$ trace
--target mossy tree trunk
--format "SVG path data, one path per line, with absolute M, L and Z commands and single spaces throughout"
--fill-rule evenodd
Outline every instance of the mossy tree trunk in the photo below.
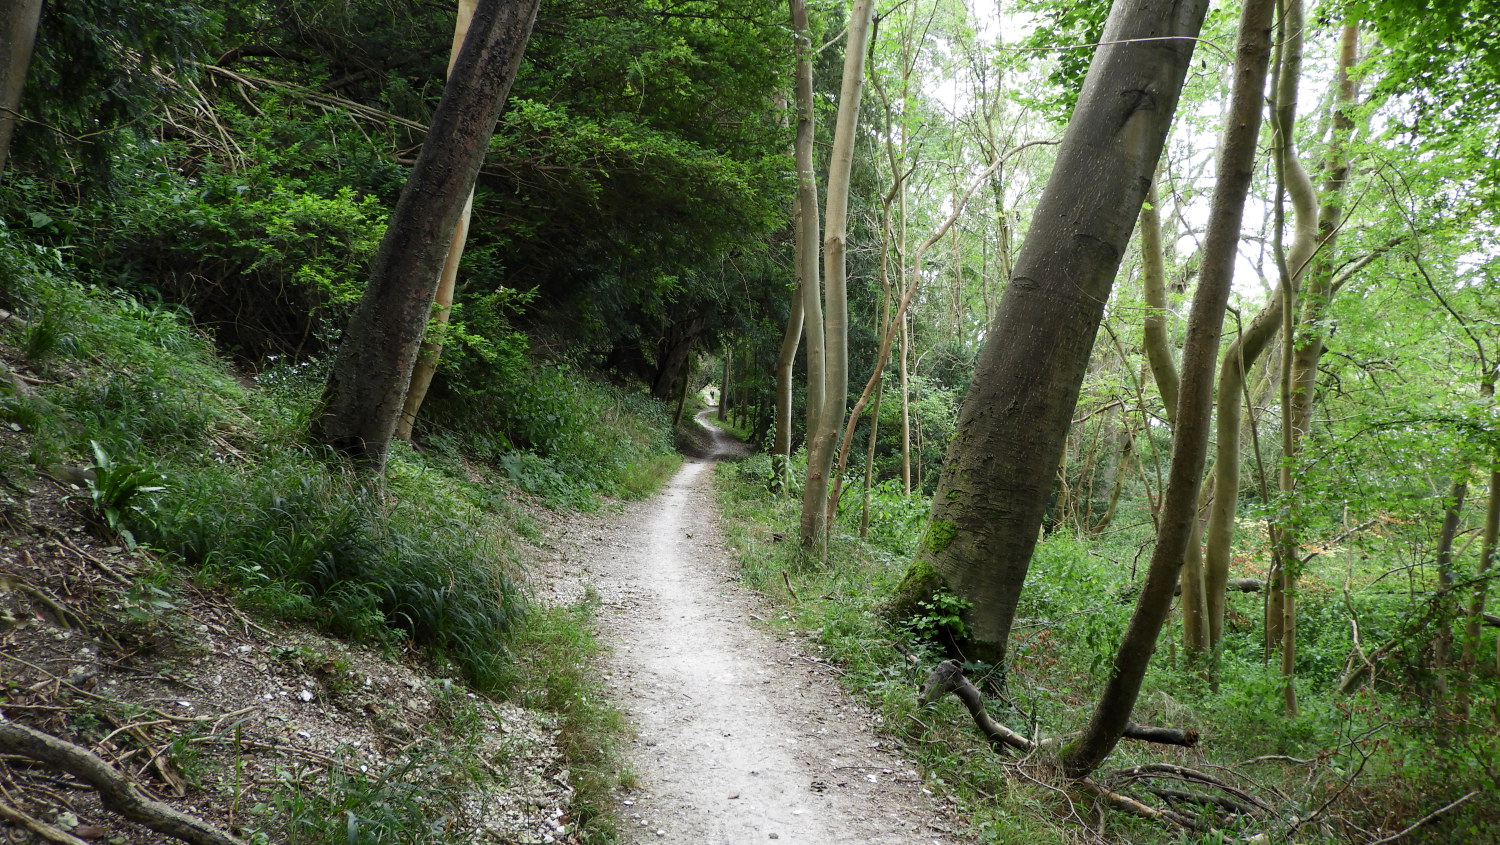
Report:
M 930 568 L 947 586 L 971 604 L 965 620 L 972 639 L 970 656 L 1000 663 L 1103 310 L 1169 130 L 1206 7 L 1204 0 L 1115 3 L 1047 183 L 978 362 L 936 490 L 931 522 L 915 565 Z
M 537 0 L 479 0 L 468 35 L 436 111 L 420 153 L 392 215 L 373 265 L 371 279 L 346 329 L 324 393 L 322 411 L 313 422 L 313 435 L 376 474 L 383 469 L 433 304 L 440 269 L 448 253 L 452 235 L 472 188 L 530 35 L 537 9 Z

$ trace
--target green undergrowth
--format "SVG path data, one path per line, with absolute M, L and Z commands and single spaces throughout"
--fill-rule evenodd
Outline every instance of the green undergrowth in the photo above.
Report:
M 1425 842 L 1490 841 L 1494 835 L 1500 748 L 1494 740 L 1492 683 L 1471 721 L 1435 716 L 1429 702 L 1396 694 L 1385 685 L 1342 697 L 1333 689 L 1349 647 L 1348 620 L 1329 609 L 1329 598 L 1309 590 L 1298 717 L 1283 716 L 1279 674 L 1250 643 L 1260 606 L 1257 595 L 1230 596 L 1230 638 L 1215 686 L 1180 651 L 1180 624 L 1165 631 L 1133 716 L 1140 723 L 1198 730 L 1204 745 L 1192 751 L 1124 741 L 1105 765 L 1106 771 L 1161 761 L 1219 772 L 1232 770 L 1287 818 L 1321 809 L 1318 820 L 1288 832 L 1286 820 L 1241 825 L 1224 831 L 1233 840 L 1263 834 L 1267 841 L 1344 842 L 1355 827 L 1397 829 L 1473 789 L 1480 793 L 1463 807 L 1423 827 Z M 920 536 L 925 504 L 885 487 L 872 492 L 869 538 L 858 540 L 860 491 L 849 490 L 825 565 L 801 551 L 796 540 L 800 502 L 768 493 L 769 457 L 754 457 L 719 469 L 729 539 L 740 555 L 743 580 L 782 606 L 773 624 L 810 636 L 823 656 L 840 664 L 846 685 L 869 703 L 920 766 L 930 788 L 957 801 L 983 842 L 1070 843 L 1101 827 L 1096 811 L 1067 802 L 1056 789 L 1041 786 L 988 747 L 955 696 L 924 708 L 916 704 L 917 686 L 943 654 L 943 631 L 959 623 L 956 599 L 939 597 L 901 626 L 886 621 L 880 606 L 903 577 Z M 1083 728 L 1134 604 L 1144 537 L 1128 535 L 1090 541 L 1056 533 L 1039 544 L 1020 606 L 1003 688 L 983 665 L 967 665 L 996 720 L 1030 736 L 1060 736 Z M 1114 842 L 1199 842 L 1125 814 L 1106 814 L 1102 839 Z M 1363 619 L 1380 630 L 1394 623 L 1367 599 Z M 896 650 L 895 643 L 918 657 L 913 663 Z
M 235 373 L 182 313 L 76 283 L 62 251 L 36 248 L 0 228 L 0 307 L 17 316 L 0 329 L 4 357 L 46 383 L 34 396 L 0 386 L 0 422 L 22 435 L 26 450 L 0 453 L 0 476 L 20 483 L 40 473 L 77 475 L 82 486 L 70 498 L 108 538 L 145 547 L 200 586 L 228 590 L 240 604 L 272 620 L 292 621 L 394 653 L 415 645 L 426 657 L 434 675 L 461 678 L 478 693 L 517 700 L 556 713 L 578 796 L 576 811 L 589 842 L 613 837 L 606 796 L 622 779 L 609 748 L 621 725 L 599 696 L 588 667 L 587 606 L 564 611 L 538 608 L 518 582 L 518 543 L 542 538 L 536 522 L 518 502 L 531 491 L 555 507 L 593 507 L 601 496 L 641 497 L 655 490 L 676 466 L 665 414 L 656 402 L 558 367 L 539 367 L 533 378 L 509 390 L 509 426 L 532 425 L 525 441 L 483 429 L 471 436 L 438 427 L 425 431 L 420 449 L 397 443 L 384 476 L 372 483 L 305 440 L 304 432 L 326 373 L 321 360 L 280 361 L 252 377 Z M 401 787 L 351 782 L 332 785 L 347 796 L 367 791 L 368 809 L 438 818 L 441 805 L 423 809 Z M 172 607 L 169 578 L 153 593 L 161 607 Z M 411 821 L 391 817 L 392 829 L 411 830 Z M 446 752 L 436 746 L 428 757 L 439 767 Z M 525 385 L 543 392 L 522 402 Z M 288 815 L 320 812 L 287 806 Z M 396 771 L 392 782 L 412 781 Z

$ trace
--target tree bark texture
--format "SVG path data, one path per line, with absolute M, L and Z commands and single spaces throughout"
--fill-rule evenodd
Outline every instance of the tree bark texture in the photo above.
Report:
M 374 262 L 372 275 L 337 353 L 324 395 L 322 412 L 314 423 L 314 435 L 376 474 L 383 468 L 434 300 L 436 284 L 458 220 L 473 185 L 528 40 L 537 11 L 537 0 L 481 0 L 476 7 L 470 30 L 430 126 L 421 151 L 399 199 Z
M 242 840 L 196 817 L 185 814 L 171 806 L 148 798 L 137 785 L 88 749 L 22 725 L 0 721 L 0 750 L 32 759 L 73 775 L 98 791 L 102 805 L 107 809 L 164 835 L 195 845 L 246 845 Z
M 1163 147 L 1206 8 L 1205 0 L 1122 2 L 1115 3 L 1050 176 L 979 359 L 939 481 L 930 524 L 913 569 L 935 571 L 948 588 L 972 604 L 965 620 L 972 638 L 970 656 L 995 662 L 1003 661 L 1005 645 L 1104 306 Z
M 790 0 L 790 15 L 796 43 L 797 56 L 795 70 L 794 97 L 797 118 L 794 145 L 794 165 L 797 175 L 797 189 L 795 199 L 795 265 L 798 288 L 802 295 L 803 321 L 806 337 L 806 360 L 807 382 L 805 435 L 810 449 L 812 438 L 819 429 L 824 402 L 826 371 L 820 252 L 821 221 L 813 151 L 815 127 L 811 62 L 813 48 L 810 42 L 806 0 Z M 819 501 L 826 497 L 826 473 L 814 478 L 809 471 L 808 482 L 817 484 Z M 803 518 L 807 517 L 806 500 L 809 494 L 804 488 Z
M 396 438 L 411 441 L 416 420 L 437 370 L 443 347 L 440 337 L 450 321 L 455 294 L 458 270 L 466 242 L 473 202 L 472 189 L 454 230 L 443 266 L 439 274 L 428 332 L 424 336 L 397 423 Z
M 0 179 L 7 163 L 9 145 L 20 116 L 19 110 L 33 50 L 42 7 L 42 0 L 7 0 L 3 17 L 0 21 Z
M 1225 310 L 1231 287 L 1245 201 L 1253 176 L 1270 50 L 1274 0 L 1247 0 L 1242 9 L 1231 100 L 1203 252 L 1203 266 L 1187 329 L 1169 479 L 1162 506 L 1157 539 L 1145 583 L 1103 691 L 1083 735 L 1063 755 L 1064 770 L 1071 778 L 1083 777 L 1094 771 L 1113 749 L 1128 722 L 1170 606 L 1188 543 L 1196 540 L 1198 498 L 1207 451 L 1213 405 L 1214 370 Z
M 449 324 L 456 290 L 457 275 L 466 243 L 473 203 L 474 193 L 472 188 L 453 232 L 448 252 L 440 271 L 435 296 L 430 328 L 435 329 L 432 336 L 424 339 L 403 404 L 403 409 L 397 423 L 396 437 L 411 441 L 415 421 L 436 373 L 443 346 L 440 339 L 443 329 Z M 477 0 L 459 0 L 447 72 L 450 76 L 470 27 Z

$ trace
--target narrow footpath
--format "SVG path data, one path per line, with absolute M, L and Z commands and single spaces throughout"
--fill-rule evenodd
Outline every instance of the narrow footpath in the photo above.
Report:
M 631 841 L 731 845 L 754 843 L 957 843 L 956 822 L 937 807 L 915 771 L 877 731 L 876 718 L 839 688 L 836 669 L 816 660 L 817 644 L 802 638 L 779 638 L 752 625 L 773 610 L 741 587 L 726 550 L 713 490 L 714 461 L 688 459 L 659 495 L 617 513 L 565 525 L 556 541 L 559 568 L 590 586 L 600 595 L 599 625 L 611 651 L 606 679 L 636 731 L 631 762 L 641 784 L 620 809 Z M 740 445 L 709 425 L 720 450 Z

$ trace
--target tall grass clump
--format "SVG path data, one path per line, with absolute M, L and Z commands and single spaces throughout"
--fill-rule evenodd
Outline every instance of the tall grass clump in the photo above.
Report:
M 505 555 L 494 535 L 475 528 L 473 508 L 455 498 L 413 485 L 379 495 L 367 481 L 336 469 L 312 452 L 287 449 L 269 454 L 252 467 L 207 466 L 178 475 L 172 500 L 158 511 L 153 542 L 200 567 L 207 577 L 239 586 L 250 603 L 278 614 L 306 620 L 343 637 L 389 641 L 402 634 L 454 662 L 469 680 L 485 691 L 499 691 L 509 676 L 503 643 L 523 610 L 522 598 L 506 573 Z

